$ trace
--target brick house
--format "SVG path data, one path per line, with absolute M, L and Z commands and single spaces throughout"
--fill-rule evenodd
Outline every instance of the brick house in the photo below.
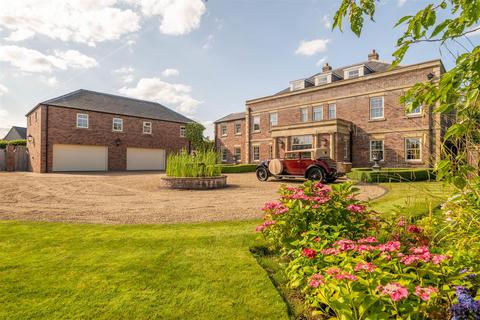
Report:
M 368 60 L 334 70 L 327 62 L 323 67 L 322 71 L 308 78 L 292 81 L 289 87 L 275 94 L 246 101 L 245 113 L 229 115 L 215 122 L 215 139 L 217 149 L 221 151 L 223 162 L 233 163 L 233 154 L 240 154 L 241 162 L 254 163 L 267 158 L 282 157 L 286 150 L 316 149 L 321 154 L 337 163 L 351 163 L 353 167 L 369 167 L 373 164 L 372 157 L 378 155 L 381 159 L 381 165 L 388 167 L 422 167 L 431 166 L 440 158 L 441 139 L 451 120 L 446 116 L 432 113 L 432 106 L 423 106 L 407 114 L 399 98 L 416 83 L 428 81 L 436 82 L 445 70 L 440 60 L 428 61 L 416 64 L 399 66 L 390 70 L 390 64 L 379 60 L 379 54 L 373 50 L 368 56 Z M 241 134 L 234 130 L 239 127 L 243 128 Z
M 8 141 L 19 140 L 25 140 L 26 138 L 26 134 L 27 128 L 23 127 L 13 126 L 11 128 L 2 140 Z
M 112 171 L 135 170 L 165 170 L 165 158 L 169 152 L 176 152 L 189 146 L 185 136 L 185 124 L 193 121 L 158 103 L 80 89 L 62 96 L 39 103 L 27 115 L 27 145 L 29 152 L 31 171 L 36 172 L 77 171 Z

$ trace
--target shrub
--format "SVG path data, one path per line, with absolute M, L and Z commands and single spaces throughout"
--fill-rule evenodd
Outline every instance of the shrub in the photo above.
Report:
M 370 168 L 355 168 L 350 172 L 346 174 L 349 179 L 365 182 L 371 183 L 390 182 L 400 182 L 423 181 L 428 181 L 437 179 L 433 170 L 434 169 L 426 168 L 387 168 L 375 171 Z
M 193 154 L 188 154 L 184 149 L 178 154 L 170 154 L 167 159 L 166 175 L 172 177 L 215 177 L 221 175 L 221 167 L 219 164 L 219 155 L 213 150 L 204 151 Z
M 236 165 L 222 165 L 221 169 L 222 171 L 222 173 L 237 173 L 254 172 L 256 171 L 257 165 L 255 164 L 240 164 Z
M 26 146 L 27 142 L 26 140 L 12 140 L 10 141 L 0 140 L 0 149 L 5 149 L 7 145 L 22 146 Z
M 449 319 L 453 313 L 456 319 L 475 319 L 480 316 L 480 302 L 477 294 L 480 283 L 478 250 L 465 258 L 466 251 L 460 251 L 438 239 L 439 233 L 420 225 L 411 224 L 403 217 L 390 220 L 381 220 L 376 213 L 368 210 L 366 204 L 355 199 L 355 190 L 351 184 L 332 185 L 331 191 L 318 183 L 308 181 L 299 188 L 282 186 L 280 190 L 280 201 L 267 203 L 263 209 L 265 213 L 264 222 L 256 228 L 286 261 L 285 273 L 290 287 L 298 290 L 315 317 L 340 319 Z M 433 217 L 427 217 L 425 223 L 431 226 Z

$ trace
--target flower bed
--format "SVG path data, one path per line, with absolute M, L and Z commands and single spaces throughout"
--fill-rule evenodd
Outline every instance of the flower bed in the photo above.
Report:
M 301 294 L 310 316 L 344 319 L 450 319 L 480 319 L 480 302 L 478 297 L 479 277 L 479 252 L 467 256 L 435 241 L 438 234 L 430 232 L 426 228 L 401 217 L 384 220 L 379 214 L 368 209 L 367 205 L 355 199 L 355 190 L 350 184 L 332 185 L 332 190 L 327 189 L 320 183 L 307 182 L 301 187 L 282 187 L 280 201 L 267 203 L 263 209 L 265 213 L 264 222 L 256 228 L 267 240 L 271 249 L 286 261 L 285 273 L 289 287 Z

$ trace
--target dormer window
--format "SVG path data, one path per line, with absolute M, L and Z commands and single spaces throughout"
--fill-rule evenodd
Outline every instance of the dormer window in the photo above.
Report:
M 362 64 L 362 66 L 357 66 L 345 69 L 344 70 L 344 78 L 346 79 L 350 79 L 359 77 L 364 76 L 365 72 L 365 68 Z
M 316 76 L 315 79 L 315 86 L 317 86 L 327 84 L 332 82 L 332 74 L 330 73 L 326 74 L 321 74 Z
M 312 83 L 305 79 L 302 79 L 300 80 L 291 81 L 290 84 L 290 91 L 294 91 L 304 89 L 307 87 L 313 86 L 312 85 Z

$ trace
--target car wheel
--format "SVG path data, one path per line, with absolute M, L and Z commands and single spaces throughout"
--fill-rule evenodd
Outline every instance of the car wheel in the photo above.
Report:
M 267 181 L 268 179 L 268 173 L 266 169 L 267 168 L 261 167 L 257 169 L 256 172 L 257 179 L 260 181 Z
M 311 168 L 308 172 L 307 179 L 312 180 L 314 180 L 323 181 L 324 177 L 324 175 L 322 169 L 318 168 Z

